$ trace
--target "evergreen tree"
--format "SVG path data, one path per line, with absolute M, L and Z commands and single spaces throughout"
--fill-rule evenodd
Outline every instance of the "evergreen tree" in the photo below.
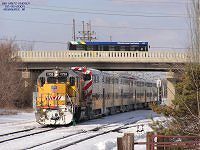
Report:
M 200 99 L 199 95 L 200 85 L 200 64 L 196 63 L 197 64 L 193 63 L 187 66 L 184 73 L 179 77 L 178 81 L 175 86 L 176 91 L 175 98 L 172 102 L 174 104 L 171 106 L 159 106 L 153 105 L 152 107 L 154 111 L 164 114 L 166 116 L 171 118 L 172 119 L 168 120 L 168 124 L 167 128 L 164 128 L 160 123 L 158 126 L 157 122 L 153 128 L 162 133 L 169 134 L 175 134 L 175 135 L 179 134 L 196 135 L 200 136 Z

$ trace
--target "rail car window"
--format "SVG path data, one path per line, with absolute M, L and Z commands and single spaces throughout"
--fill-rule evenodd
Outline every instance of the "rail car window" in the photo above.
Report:
M 104 79 L 104 75 L 102 78 L 102 82 L 104 83 L 105 82 Z
M 92 80 L 91 79 L 91 75 L 89 74 L 84 74 L 83 76 L 83 80 L 86 81 Z
M 75 84 L 75 78 L 74 77 L 70 77 L 70 86 L 74 86 Z
M 119 79 L 115 79 L 115 84 L 118 84 L 119 81 L 117 80 Z
M 99 83 L 99 76 L 96 76 L 96 82 Z
M 148 87 L 152 87 L 152 83 L 148 83 L 150 82 L 146 83 L 147 88 Z
M 147 97 L 152 97 L 152 93 L 147 93 Z

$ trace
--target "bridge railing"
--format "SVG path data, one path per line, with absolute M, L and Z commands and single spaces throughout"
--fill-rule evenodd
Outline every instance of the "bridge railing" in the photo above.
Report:
M 23 60 L 21 61 L 30 62 L 35 62 L 40 61 L 44 62 L 51 61 L 59 61 L 63 62 L 74 61 L 115 61 L 121 62 L 119 61 L 126 62 L 149 62 L 183 62 L 183 63 L 187 61 L 187 53 L 181 52 L 136 52 L 128 51 L 124 52 L 120 51 L 17 51 L 19 52 L 13 54 L 14 56 L 18 56 Z

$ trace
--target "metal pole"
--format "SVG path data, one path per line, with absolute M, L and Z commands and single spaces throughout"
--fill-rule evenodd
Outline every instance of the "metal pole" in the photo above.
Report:
M 84 21 L 82 21 L 83 25 L 83 41 L 85 41 L 85 30 Z
M 73 19 L 73 40 L 75 41 L 76 40 L 75 29 L 75 19 Z

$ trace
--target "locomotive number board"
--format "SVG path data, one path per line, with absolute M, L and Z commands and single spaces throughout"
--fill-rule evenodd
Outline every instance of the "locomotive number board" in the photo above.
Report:
M 54 72 L 47 72 L 46 75 L 48 77 L 54 77 Z
M 61 72 L 60 71 L 59 76 L 66 77 L 68 76 L 68 72 Z

